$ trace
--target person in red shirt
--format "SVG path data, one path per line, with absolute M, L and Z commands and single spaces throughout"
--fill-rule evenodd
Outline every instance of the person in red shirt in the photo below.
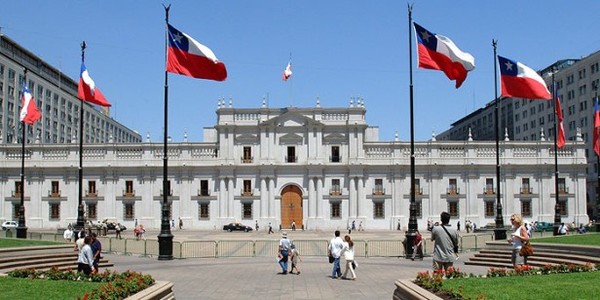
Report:
M 412 256 L 411 260 L 415 261 L 414 260 L 416 256 L 417 252 L 419 252 L 421 248 L 423 239 L 422 236 L 418 230 L 416 232 L 416 236 L 414 242 Z

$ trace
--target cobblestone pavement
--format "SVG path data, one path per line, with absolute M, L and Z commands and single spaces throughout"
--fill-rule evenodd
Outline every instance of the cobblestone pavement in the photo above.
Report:
M 160 261 L 155 257 L 146 257 L 111 254 L 105 254 L 106 258 L 115 265 L 113 269 L 120 271 L 131 270 L 153 275 L 155 279 L 173 282 L 176 299 L 357 299 L 391 299 L 395 287 L 394 282 L 398 279 L 414 279 L 418 272 L 431 270 L 432 260 L 430 256 L 420 260 L 413 261 L 403 258 L 387 257 L 357 258 L 357 280 L 330 279 L 332 265 L 328 263 L 326 257 L 304 257 L 300 267 L 301 275 L 290 274 L 284 275 L 277 274 L 281 271 L 274 257 L 194 258 Z M 173 230 L 174 240 L 178 241 L 193 240 L 212 240 L 269 239 L 278 240 L 281 236 L 280 232 L 268 235 L 261 231 L 246 233 L 241 232 L 203 231 L 190 231 L 182 230 Z M 375 231 L 352 232 L 353 239 L 381 239 L 404 238 L 403 233 L 396 231 Z M 330 239 L 334 232 L 308 231 L 287 231 L 289 239 Z M 469 266 L 463 264 L 473 253 L 463 253 L 456 265 L 463 272 L 478 274 L 485 274 L 487 267 Z M 146 235 L 147 239 L 156 239 L 159 231 L 149 231 Z

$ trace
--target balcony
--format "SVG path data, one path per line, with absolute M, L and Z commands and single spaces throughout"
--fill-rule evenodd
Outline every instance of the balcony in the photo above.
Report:
M 97 197 L 97 191 L 93 190 L 94 191 L 88 192 L 86 189 L 86 194 L 85 192 L 86 197 Z
M 135 190 L 129 190 L 127 191 L 123 191 L 123 197 L 135 197 Z
M 450 195 L 456 195 L 460 194 L 460 190 L 459 188 L 454 186 L 451 186 L 447 188 L 447 194 Z
M 286 156 L 285 158 L 285 162 L 290 163 L 296 163 L 298 159 L 298 157 L 296 156 Z
M 419 187 L 420 186 L 415 186 L 415 195 L 418 196 L 423 195 L 423 188 Z
M 341 156 L 330 156 L 330 162 L 333 163 L 341 163 L 342 161 L 342 160 Z
M 198 194 L 196 195 L 201 196 L 210 196 L 209 191 L 208 189 L 199 189 L 198 192 Z
M 241 194 L 241 196 L 246 197 L 248 197 L 253 196 L 253 192 L 251 191 L 242 191 Z
M 558 189 L 558 193 L 561 194 L 568 194 L 569 192 L 568 187 L 563 186 L 559 186 Z
M 55 198 L 60 198 L 61 196 L 61 191 L 59 190 L 57 191 L 49 191 L 48 193 L 48 197 Z
M 495 194 L 495 191 L 493 187 L 484 187 L 483 192 L 483 194 L 490 195 Z
M 246 157 L 242 157 L 241 160 L 242 163 L 252 163 L 253 161 L 253 157 L 252 157 L 244 156 Z
M 12 191 L 11 196 L 12 194 L 12 197 L 16 198 L 20 198 L 22 193 L 21 191 Z
M 172 196 L 173 194 L 173 190 L 171 189 L 172 190 L 168 190 L 168 192 L 167 196 Z M 160 190 L 160 196 L 164 196 L 163 190 Z
M 532 194 L 533 192 L 532 193 L 532 188 L 530 187 L 521 187 L 520 190 L 520 194 Z
M 385 195 L 385 189 L 382 187 L 377 187 L 373 189 L 372 192 L 373 195 Z
M 341 196 L 342 194 L 341 189 L 339 187 L 335 187 L 331 189 L 330 188 L 329 195 L 332 196 Z

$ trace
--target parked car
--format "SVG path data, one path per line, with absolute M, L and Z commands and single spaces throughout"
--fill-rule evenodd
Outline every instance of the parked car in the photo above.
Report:
M 229 232 L 234 231 L 243 231 L 248 232 L 253 230 L 253 228 L 240 223 L 230 223 L 228 224 L 223 226 L 223 230 L 225 230 Z
M 4 221 L 1 226 L 2 230 L 13 229 L 11 228 L 16 228 L 18 225 L 16 221 Z
M 553 223 L 547 222 L 537 222 L 536 226 L 535 231 L 553 231 Z

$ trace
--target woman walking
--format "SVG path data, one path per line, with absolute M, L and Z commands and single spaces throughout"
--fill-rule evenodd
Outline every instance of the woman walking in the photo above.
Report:
M 521 215 L 517 214 L 513 214 L 510 219 L 512 226 L 512 233 L 508 241 L 512 246 L 512 253 L 511 260 L 514 267 L 527 264 L 527 257 L 520 254 L 520 251 L 524 243 L 529 240 L 529 236 L 527 230 L 523 224 Z
M 342 253 L 346 262 L 346 267 L 342 277 L 345 279 L 355 280 L 356 276 L 353 265 L 354 265 L 354 252 L 353 247 L 354 243 L 349 235 L 344 236 L 344 246 L 342 250 Z M 347 278 L 346 276 L 349 270 L 350 270 L 352 276 L 351 278 Z

